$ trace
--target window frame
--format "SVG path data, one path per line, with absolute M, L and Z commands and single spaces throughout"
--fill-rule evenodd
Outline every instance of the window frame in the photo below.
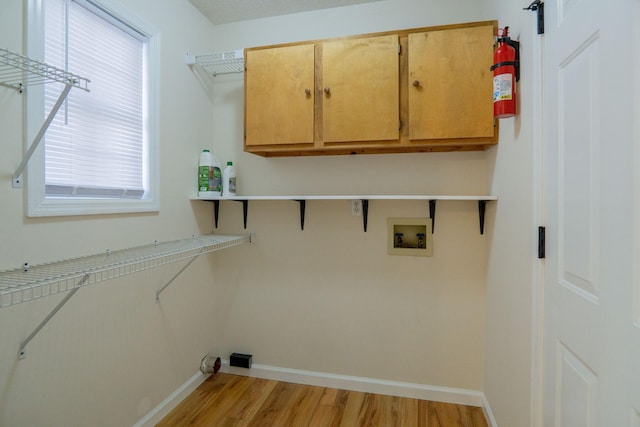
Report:
M 112 0 L 89 0 L 91 4 L 137 30 L 148 38 L 146 53 L 146 86 L 144 92 L 146 96 L 147 130 L 143 177 L 146 190 L 144 197 L 140 199 L 110 198 L 81 198 L 47 197 L 45 193 L 45 155 L 44 142 L 37 147 L 26 168 L 27 217 L 33 217 L 150 212 L 159 211 L 160 204 L 159 189 L 159 151 L 160 147 L 159 134 L 160 34 L 156 28 L 126 9 L 119 2 Z M 44 18 L 43 3 L 47 0 L 27 0 L 27 52 L 30 57 L 41 60 L 44 56 Z M 44 89 L 42 85 L 28 87 L 26 91 L 25 128 L 25 145 L 30 145 L 45 119 L 44 102 Z M 92 76 L 84 76 L 90 80 Z

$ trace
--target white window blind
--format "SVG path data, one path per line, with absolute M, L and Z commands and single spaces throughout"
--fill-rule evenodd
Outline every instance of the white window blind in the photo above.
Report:
M 72 90 L 45 135 L 45 197 L 105 198 L 140 199 L 144 197 L 146 189 L 147 109 L 145 99 L 145 51 L 148 41 L 143 35 L 89 2 L 70 0 L 48 0 L 44 2 L 45 24 L 44 62 L 90 77 L 90 92 Z M 49 111 L 59 96 L 60 88 L 55 85 L 45 85 L 45 111 Z

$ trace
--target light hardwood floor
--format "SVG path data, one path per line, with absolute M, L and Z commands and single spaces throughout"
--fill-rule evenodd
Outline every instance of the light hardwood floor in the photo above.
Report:
M 438 427 L 488 427 L 481 408 L 390 396 L 289 383 L 221 373 L 211 376 L 164 418 L 157 426 L 252 426 L 277 427 L 281 426 L 320 427 L 340 426 L 351 427 L 367 426 Z

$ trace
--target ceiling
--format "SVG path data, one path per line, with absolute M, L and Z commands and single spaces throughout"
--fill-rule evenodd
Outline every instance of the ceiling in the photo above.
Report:
M 282 15 L 352 5 L 357 4 L 374 2 L 379 0 L 188 0 L 215 25 L 241 21 Z

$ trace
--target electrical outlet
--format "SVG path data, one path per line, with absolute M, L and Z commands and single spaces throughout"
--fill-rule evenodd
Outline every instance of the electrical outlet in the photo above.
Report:
M 362 216 L 362 200 L 357 199 L 355 200 L 351 200 L 351 215 L 354 216 Z

